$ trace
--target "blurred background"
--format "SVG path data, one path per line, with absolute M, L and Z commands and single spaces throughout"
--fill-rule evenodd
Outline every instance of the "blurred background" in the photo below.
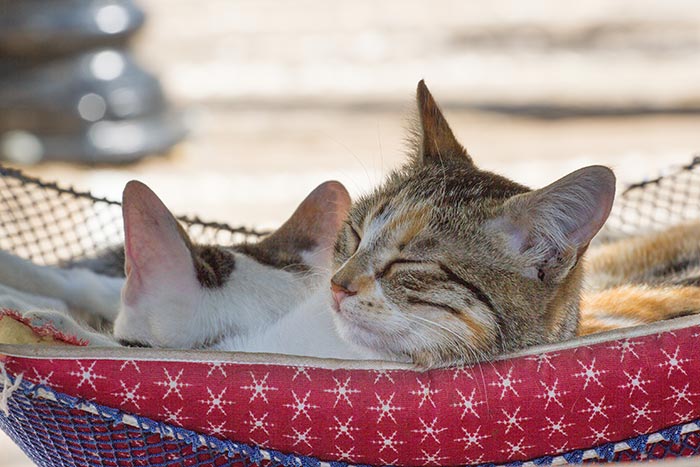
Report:
M 0 153 L 3 163 L 47 180 L 118 200 L 125 182 L 136 177 L 151 186 L 175 212 L 233 224 L 265 228 L 277 226 L 316 185 L 331 178 L 342 181 L 353 195 L 363 192 L 404 161 L 404 129 L 413 112 L 415 84 L 424 77 L 456 133 L 479 165 L 533 186 L 540 186 L 584 165 L 598 163 L 612 166 L 621 181 L 635 180 L 669 166 L 688 162 L 700 149 L 700 8 L 695 1 L 644 2 L 629 0 L 576 2 L 495 0 L 489 2 L 389 0 L 382 1 L 182 0 L 57 0 L 50 3 L 14 0 L 0 3 L 0 93 Z M 27 47 L 59 19 L 65 27 L 58 41 L 34 56 Z M 0 434 L 0 467 L 29 466 L 29 462 Z M 93 36 L 71 32 L 91 24 Z M 54 5 L 66 7 L 60 14 L 51 10 Z M 19 3 L 28 9 L 17 13 Z

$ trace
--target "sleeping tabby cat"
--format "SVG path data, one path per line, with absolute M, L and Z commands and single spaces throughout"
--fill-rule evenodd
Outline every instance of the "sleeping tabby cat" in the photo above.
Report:
M 262 243 L 228 248 L 194 245 L 160 200 L 143 185 L 132 181 L 124 191 L 126 275 L 120 308 L 104 315 L 115 319 L 114 337 L 123 343 L 158 347 L 201 348 L 284 353 L 328 357 L 411 361 L 423 369 L 486 360 L 499 354 L 536 344 L 560 341 L 579 334 L 700 311 L 700 293 L 678 273 L 697 267 L 700 250 L 696 234 L 685 243 L 676 241 L 699 227 L 680 227 L 665 234 L 628 240 L 598 248 L 586 270 L 581 259 L 609 214 L 614 197 L 615 179 L 610 170 L 599 165 L 580 169 L 540 190 L 532 190 L 501 176 L 478 169 L 454 135 L 423 81 L 418 86 L 419 123 L 410 160 L 404 167 L 390 174 L 382 185 L 350 206 L 346 191 L 337 183 L 322 184 L 322 195 L 311 195 L 283 227 Z M 0 283 L 22 289 L 22 276 L 46 277 L 46 270 L 4 254 L 0 258 Z M 73 304 L 92 301 L 73 297 L 93 293 L 71 279 L 77 270 L 64 271 L 62 294 L 49 296 Z M 80 331 L 64 312 L 34 311 L 32 317 L 56 321 L 66 330 Z M 280 262 L 269 251 L 294 245 L 292 256 Z M 662 255 L 648 255 L 667 235 L 673 236 Z M 591 286 L 581 302 L 583 279 L 587 272 Z M 112 337 L 87 335 L 102 344 L 114 344 Z M 29 293 L 54 289 L 39 286 L 43 279 L 35 281 Z M 580 308 L 585 312 L 579 326 Z

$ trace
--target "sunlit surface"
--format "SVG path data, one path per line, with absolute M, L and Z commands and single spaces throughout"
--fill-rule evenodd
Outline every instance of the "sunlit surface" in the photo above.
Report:
M 118 52 L 110 50 L 106 50 L 98 53 L 93 56 L 90 64 L 90 68 L 95 77 L 104 81 L 112 80 L 120 76 L 124 70 L 125 64 L 123 57 Z
M 15 163 L 26 164 L 36 163 L 42 159 L 44 152 L 43 146 L 40 140 L 34 135 L 28 132 L 22 131 L 10 131 L 0 135 L 0 152 L 4 158 Z
M 99 94 L 90 93 L 81 97 L 78 104 L 78 112 L 82 118 L 88 121 L 96 121 L 101 119 L 105 115 L 106 109 L 106 102 Z
M 102 32 L 114 34 L 124 31 L 128 25 L 129 19 L 128 13 L 123 6 L 116 4 L 102 6 L 98 9 L 95 15 L 95 21 Z
M 138 94 L 132 88 L 120 88 L 113 91 L 109 95 L 109 100 L 112 110 L 118 117 L 123 118 L 139 113 L 142 108 L 142 104 L 139 100 Z
M 118 153 L 123 152 L 129 152 L 137 149 L 142 146 L 146 137 L 143 128 L 134 123 L 128 122 L 109 122 L 105 121 L 96 123 L 91 127 L 88 133 L 89 138 L 93 145 L 98 148 L 106 151 L 110 151 Z

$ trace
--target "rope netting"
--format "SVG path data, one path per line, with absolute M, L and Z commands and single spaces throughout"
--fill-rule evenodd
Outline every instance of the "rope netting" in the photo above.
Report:
M 123 275 L 123 232 L 120 203 L 24 175 L 21 171 L 0 166 L 0 249 L 11 252 L 40 264 L 61 265 L 80 264 L 110 275 Z M 682 222 L 700 218 L 700 156 L 696 156 L 689 164 L 668 169 L 659 176 L 629 185 L 618 195 L 611 215 L 599 237 L 601 242 Z M 227 245 L 244 241 L 255 241 L 265 233 L 243 227 L 234 227 L 221 223 L 205 222 L 197 218 L 180 217 L 194 242 L 198 243 Z
M 639 233 L 657 230 L 673 225 L 694 220 L 700 219 L 700 155 L 696 155 L 689 164 L 668 168 L 656 177 L 630 184 L 617 195 L 612 212 L 600 236 L 600 240 L 609 240 Z M 624 177 L 624 173 L 617 176 Z
M 0 167 L 0 249 L 11 252 L 40 264 L 55 265 L 68 265 L 80 262 L 87 266 L 109 275 L 123 275 L 123 227 L 120 203 L 69 188 L 65 188 L 30 177 L 15 169 Z M 265 233 L 243 227 L 234 227 L 221 223 L 205 222 L 197 218 L 180 217 L 192 240 L 198 243 L 228 245 L 245 241 L 255 241 Z

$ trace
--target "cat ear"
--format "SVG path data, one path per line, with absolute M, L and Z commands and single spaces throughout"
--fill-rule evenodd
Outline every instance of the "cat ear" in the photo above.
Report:
M 615 192 L 615 177 L 611 170 L 602 166 L 591 166 L 576 171 L 544 188 L 516 196 L 507 201 L 504 206 L 505 214 L 493 221 L 492 225 L 505 234 L 512 252 L 522 260 L 524 275 L 542 280 L 557 280 L 564 277 L 585 251 L 591 240 L 604 224 L 611 210 Z
M 317 187 L 305 198 L 292 215 L 283 225 L 272 234 L 261 242 L 261 246 L 274 249 L 282 249 L 293 255 L 300 255 L 309 266 L 316 267 L 328 267 L 332 258 L 333 249 L 337 235 L 348 213 L 351 203 L 350 197 L 344 186 L 336 181 L 327 181 Z
M 133 303 L 147 293 L 155 293 L 165 287 L 172 289 L 184 291 L 196 289 L 196 277 L 191 250 L 191 242 L 184 230 L 160 199 L 145 185 L 137 181 L 130 181 L 126 186 L 123 193 L 122 208 L 125 237 L 125 272 L 127 277 L 123 293 L 124 300 L 128 303 Z
M 417 101 L 420 125 L 421 142 L 419 148 L 423 164 L 440 164 L 448 159 L 457 160 L 464 163 L 473 163 L 464 147 L 457 141 L 441 111 L 422 79 L 417 85 Z

